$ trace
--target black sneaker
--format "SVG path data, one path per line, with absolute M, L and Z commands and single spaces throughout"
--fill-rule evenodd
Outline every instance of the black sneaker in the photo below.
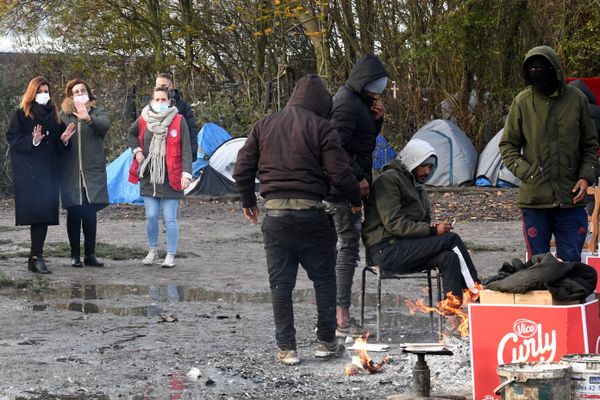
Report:
M 349 336 L 355 338 L 361 337 L 365 337 L 370 331 L 359 324 L 354 318 L 350 318 L 347 324 L 343 326 L 337 326 L 336 333 L 336 337 L 344 337 Z
M 325 358 L 332 358 L 339 357 L 345 353 L 345 346 L 337 341 L 337 339 L 333 340 L 329 342 L 319 341 L 317 347 L 315 351 L 315 357 L 324 359 Z

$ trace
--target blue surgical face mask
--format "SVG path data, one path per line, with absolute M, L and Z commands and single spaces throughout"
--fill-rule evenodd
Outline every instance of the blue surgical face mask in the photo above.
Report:
M 159 112 L 163 112 L 167 110 L 169 106 L 169 104 L 167 103 L 161 103 L 153 102 L 152 107 L 155 111 Z

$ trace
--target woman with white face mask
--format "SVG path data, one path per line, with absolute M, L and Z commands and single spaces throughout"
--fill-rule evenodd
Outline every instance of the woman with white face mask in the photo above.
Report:
M 144 108 L 140 116 L 128 130 L 128 142 L 134 157 L 128 180 L 133 183 L 140 182 L 140 192 L 143 198 L 146 212 L 146 229 L 149 252 L 142 262 L 146 265 L 152 265 L 157 261 L 158 235 L 159 230 L 158 217 L 161 208 L 166 228 L 167 254 L 161 265 L 164 269 L 174 267 L 178 240 L 177 209 L 184 190 L 190 185 L 191 179 L 192 158 L 190 138 L 186 121 L 170 101 L 167 88 L 159 87 L 154 89 L 151 103 Z
M 44 77 L 35 77 L 29 83 L 23 95 L 19 108 L 13 116 L 6 135 L 10 148 L 10 157 L 12 166 L 15 204 L 16 225 L 30 225 L 31 239 L 31 248 L 28 263 L 28 269 L 33 272 L 45 274 L 49 273 L 43 257 L 43 248 L 49 225 L 59 225 L 59 198 L 60 176 L 59 168 L 60 158 L 70 151 L 71 146 L 70 139 L 76 127 L 72 124 L 65 125 L 60 119 L 50 91 L 50 83 Z
M 96 244 L 97 212 L 108 205 L 107 179 L 104 140 L 110 125 L 106 110 L 98 105 L 95 97 L 91 91 L 88 83 L 81 79 L 73 79 L 66 84 L 64 91 L 65 97 L 61 106 L 61 118 L 64 123 L 73 123 L 76 127 L 76 131 L 71 140 L 73 148 L 61 161 L 61 197 L 62 207 L 67 210 L 67 230 L 71 252 L 71 266 L 78 268 L 84 266 L 101 267 L 105 264 L 97 260 L 95 252 Z M 80 233 L 83 228 L 84 239 L 84 258 L 82 263 L 80 256 Z

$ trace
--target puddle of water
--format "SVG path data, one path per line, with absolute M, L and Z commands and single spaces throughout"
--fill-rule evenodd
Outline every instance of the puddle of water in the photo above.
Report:
M 69 303 L 53 303 L 35 304 L 28 308 L 34 311 L 59 310 L 65 310 L 79 312 L 86 314 L 101 313 L 108 313 L 123 317 L 138 316 L 154 317 L 159 315 L 164 311 L 155 305 L 142 306 L 136 307 L 122 307 L 104 306 L 89 302 L 79 303 L 81 302 L 71 302 Z
M 224 301 L 230 303 L 271 303 L 271 297 L 270 292 L 255 292 L 251 293 L 213 290 L 176 285 L 137 285 L 115 284 L 89 284 L 75 283 L 68 286 L 60 286 L 40 294 L 26 294 L 34 304 L 29 307 L 32 311 L 57 310 L 68 310 L 86 314 L 101 313 L 110 313 L 120 317 L 137 316 L 154 317 L 165 311 L 156 303 L 197 302 L 209 302 Z M 409 316 L 408 310 L 405 304 L 406 297 L 388 293 L 381 298 L 384 308 L 382 326 L 386 331 L 408 330 L 429 332 L 429 317 L 425 315 Z M 366 322 L 374 325 L 376 298 L 375 293 L 366 293 L 365 310 Z M 118 307 L 111 304 L 105 305 L 101 303 L 114 303 L 109 300 L 118 300 L 130 296 L 138 297 L 151 304 L 126 307 Z M 314 289 L 300 289 L 294 291 L 293 302 L 302 303 L 314 304 Z M 352 298 L 358 313 L 361 298 L 356 293 Z

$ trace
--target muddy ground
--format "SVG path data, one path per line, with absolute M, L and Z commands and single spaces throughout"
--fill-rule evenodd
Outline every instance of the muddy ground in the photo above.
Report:
M 264 254 L 259 226 L 244 222 L 237 201 L 193 198 L 181 202 L 179 217 L 180 236 L 178 265 L 173 269 L 143 266 L 140 262 L 146 251 L 143 206 L 111 206 L 99 214 L 98 235 L 100 257 L 108 264 L 103 268 L 73 269 L 69 263 L 64 214 L 58 227 L 50 227 L 47 243 L 47 257 L 53 274 L 35 278 L 26 269 L 29 235 L 28 227 L 15 227 L 11 199 L 0 202 L 0 399 L 347 399 L 378 399 L 411 392 L 413 355 L 402 354 L 399 343 L 433 341 L 437 336 L 430 331 L 429 318 L 423 315 L 410 316 L 404 300 L 423 298 L 423 284 L 412 281 L 384 281 L 384 328 L 382 342 L 389 344 L 390 362 L 380 374 L 346 377 L 343 371 L 353 352 L 349 351 L 343 359 L 318 361 L 314 357 L 316 311 L 311 284 L 302 270 L 299 275 L 295 297 L 296 328 L 301 365 L 286 368 L 273 362 L 275 343 Z M 522 255 L 524 246 L 514 200 L 516 191 L 471 189 L 453 192 L 433 191 L 434 214 L 441 219 L 457 215 L 456 231 L 468 242 L 481 275 L 492 275 L 505 260 Z M 454 356 L 429 356 L 434 392 L 471 397 L 468 339 L 446 339 L 457 347 Z M 374 327 L 374 279 L 368 281 L 367 326 Z M 360 274 L 356 273 L 353 314 L 358 317 Z M 195 366 L 202 373 L 196 381 L 185 376 Z M 377 362 L 383 355 L 371 353 Z

